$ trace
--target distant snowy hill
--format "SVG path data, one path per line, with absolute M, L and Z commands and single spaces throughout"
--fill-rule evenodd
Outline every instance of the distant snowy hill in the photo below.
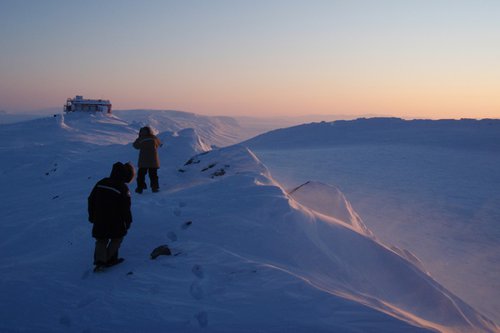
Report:
M 256 136 L 275 129 L 285 128 L 313 122 L 343 120 L 347 120 L 355 118 L 365 117 L 367 118 L 380 117 L 380 115 L 360 115 L 356 117 L 352 115 L 342 114 L 324 114 L 320 115 L 289 116 L 260 117 L 238 116 L 234 118 L 245 128 L 252 130 L 253 136 Z
M 168 128 L 171 117 L 139 114 L 136 120 L 130 112 L 127 120 L 115 115 L 68 115 L 0 126 L 0 149 L 3 158 L 0 170 L 2 189 L 0 236 L 0 290 L 3 301 L 0 306 L 0 332 L 65 332 L 69 331 L 142 332 L 257 332 L 500 332 L 498 327 L 427 274 L 413 254 L 384 245 L 366 226 L 345 195 L 337 187 L 319 182 L 310 182 L 286 191 L 254 153 L 240 144 L 216 150 L 211 145 L 232 137 L 211 121 L 202 127 L 203 120 L 185 120 L 196 128 L 181 128 L 180 121 Z M 126 261 L 104 273 L 92 273 L 93 240 L 90 235 L 91 225 L 87 222 L 86 199 L 95 182 L 108 174 L 114 161 L 136 161 L 137 153 L 131 145 L 139 127 L 148 124 L 153 126 L 164 143 L 160 151 L 160 193 L 132 194 L 134 222 L 120 252 Z M 151 260 L 149 254 L 156 247 L 167 243 L 174 254 Z
M 234 118 L 221 116 L 217 117 L 204 116 L 186 112 L 176 111 L 137 110 L 136 110 L 125 110 L 121 111 L 114 111 L 113 114 L 124 120 L 128 121 L 133 127 L 140 127 L 146 125 L 152 126 L 159 132 L 169 131 L 174 132 L 187 128 L 194 128 L 201 137 L 211 144 L 220 147 L 240 142 L 251 137 L 253 133 L 240 125 Z
M 188 128 L 193 128 L 208 144 L 221 147 L 236 143 L 250 138 L 265 131 L 266 126 L 257 126 L 241 124 L 235 118 L 227 117 L 204 116 L 186 112 L 176 111 L 144 110 L 118 110 L 113 112 L 112 120 L 116 122 L 126 122 L 130 128 L 136 130 L 143 126 L 150 126 L 157 132 L 176 132 Z M 5 127 L 6 129 L 11 128 L 15 130 L 15 124 L 27 121 L 34 121 L 41 126 L 56 126 L 48 119 L 55 118 L 64 119 L 66 125 L 71 127 L 71 123 L 74 119 L 78 119 L 78 121 L 91 123 L 97 121 L 103 121 L 102 115 L 98 113 L 86 120 L 80 118 L 78 114 L 71 114 L 67 115 L 57 110 L 52 114 L 48 115 L 44 114 L 49 110 L 41 110 L 39 114 L 16 114 L 0 111 L 0 124 L 12 125 L 14 127 Z M 84 128 L 77 128 L 76 131 L 83 130 L 93 130 L 87 126 Z M 48 139 L 48 135 L 42 134 L 43 138 Z M 106 122 L 112 122 L 108 118 Z M 34 141 L 29 138 L 28 141 Z
M 407 144 L 429 146 L 436 146 L 452 148 L 500 151 L 500 120 L 491 119 L 477 120 L 468 119 L 458 120 L 405 120 L 397 118 L 363 118 L 355 120 L 313 123 L 300 125 L 288 128 L 274 130 L 251 139 L 244 143 L 249 147 L 261 149 L 269 148 L 274 149 L 321 147 L 343 145 L 369 144 L 373 145 L 386 144 Z

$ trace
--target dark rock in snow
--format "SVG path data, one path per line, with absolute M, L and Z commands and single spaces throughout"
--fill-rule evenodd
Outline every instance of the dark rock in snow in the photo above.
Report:
M 192 164 L 197 164 L 201 162 L 200 160 L 195 157 L 194 157 L 190 159 L 184 164 L 186 166 Z
M 220 169 L 216 171 L 211 175 L 211 179 L 212 178 L 225 175 L 225 173 L 226 173 L 224 169 Z
M 210 164 L 206 167 L 201 170 L 203 172 L 212 168 L 215 167 L 216 163 L 212 163 Z
M 192 268 L 192 273 L 197 277 L 200 279 L 203 279 L 204 275 L 203 270 L 201 266 L 197 264 L 195 264 Z
M 158 256 L 163 255 L 167 255 L 167 256 L 172 254 L 171 251 L 167 245 L 163 245 L 159 246 L 152 251 L 150 255 L 151 257 L 151 259 L 156 259 Z

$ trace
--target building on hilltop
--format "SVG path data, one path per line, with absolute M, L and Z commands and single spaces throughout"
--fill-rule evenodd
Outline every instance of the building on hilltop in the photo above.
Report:
M 112 105 L 109 100 L 97 99 L 84 99 L 83 96 L 75 96 L 75 98 L 68 98 L 66 103 L 64 106 L 64 112 L 102 112 L 111 113 Z

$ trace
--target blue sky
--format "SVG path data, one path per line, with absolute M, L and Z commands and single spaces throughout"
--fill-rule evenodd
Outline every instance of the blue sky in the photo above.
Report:
M 325 1 L 124 1 L 19 1 L 1 0 L 0 5 L 0 110 L 15 112 L 63 105 L 66 98 L 77 94 L 95 98 L 111 98 L 115 109 L 139 108 L 176 109 L 205 114 L 248 115 L 357 114 L 371 113 L 409 117 L 449 118 L 472 117 L 500 117 L 500 1 L 487 0 Z

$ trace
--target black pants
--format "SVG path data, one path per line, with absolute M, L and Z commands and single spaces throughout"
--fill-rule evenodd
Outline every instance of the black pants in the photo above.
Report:
M 147 188 L 146 182 L 145 181 L 145 177 L 148 172 L 149 174 L 150 183 L 152 190 L 157 190 L 159 189 L 159 185 L 157 172 L 158 168 L 139 168 L 137 176 L 137 185 L 138 189 L 142 190 Z
M 121 244 L 123 240 L 123 236 L 122 238 L 102 239 L 96 239 L 94 255 L 94 265 L 100 265 L 105 264 L 111 261 L 118 259 L 118 252 Z

